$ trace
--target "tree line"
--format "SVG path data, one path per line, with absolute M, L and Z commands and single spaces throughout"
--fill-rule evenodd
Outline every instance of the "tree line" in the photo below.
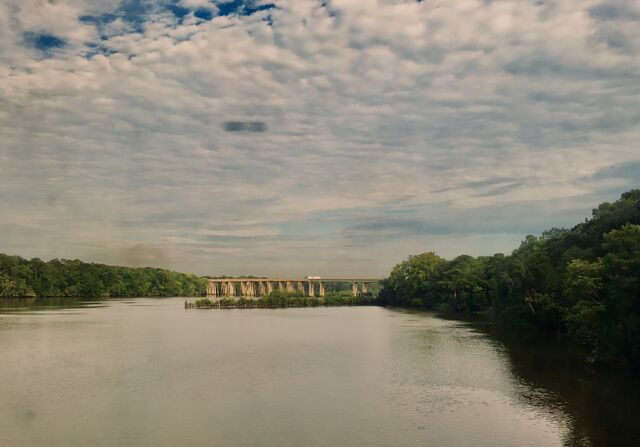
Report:
M 0 254 L 0 297 L 80 297 L 84 296 L 99 297 L 162 296 L 200 296 L 206 289 L 207 278 L 156 268 L 137 268 L 88 263 L 76 260 L 55 259 L 45 262 L 37 258 L 27 260 L 20 257 Z
M 590 352 L 589 360 L 624 360 L 640 370 L 640 189 L 624 193 L 615 203 L 604 203 L 593 210 L 592 217 L 570 229 L 551 229 L 538 236 L 529 235 L 512 254 L 474 257 L 463 255 L 448 261 L 431 252 L 411 256 L 393 268 L 379 295 L 380 304 L 393 306 L 420 307 L 458 312 L 485 311 L 520 331 L 535 333 L 542 331 L 569 337 L 587 346 Z

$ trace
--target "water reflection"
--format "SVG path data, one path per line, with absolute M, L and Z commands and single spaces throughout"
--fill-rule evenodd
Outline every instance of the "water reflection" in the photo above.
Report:
M 549 337 L 516 337 L 498 326 L 487 322 L 474 321 L 469 325 L 504 347 L 503 352 L 514 376 L 519 380 L 522 399 L 526 402 L 555 411 L 561 411 L 567 415 L 568 428 L 562 443 L 567 446 L 585 446 L 640 445 L 640 426 L 637 422 L 637 416 L 640 412 L 640 380 L 628 371 L 618 370 L 588 369 L 583 362 L 584 348 Z
M 50 310 L 58 310 L 107 307 L 104 299 L 94 298 L 80 298 L 58 297 L 50 297 L 48 298 L 0 298 L 0 314 L 4 314 L 19 313 L 23 314 L 31 312 L 39 312 Z
M 555 404 L 553 394 L 543 388 L 534 388 L 520 377 L 511 367 L 508 351 L 503 344 L 462 322 L 442 319 L 424 312 L 398 311 L 398 315 L 409 315 L 407 319 L 398 327 L 402 329 L 397 339 L 402 346 L 394 346 L 394 354 L 403 353 L 415 361 L 395 358 L 394 362 L 400 366 L 395 373 L 398 389 L 406 388 L 404 393 L 414 395 L 419 403 L 416 413 L 423 424 L 425 419 L 432 425 L 445 426 L 450 432 L 464 427 L 463 433 L 469 438 L 459 441 L 463 446 L 472 439 L 481 445 L 487 445 L 498 440 L 508 440 L 509 445 L 560 445 L 562 439 L 567 438 L 571 424 L 570 417 L 561 405 Z M 413 363 L 419 360 L 414 369 L 407 369 L 406 365 Z
M 637 381 L 618 373 L 586 372 L 571 347 L 545 340 L 518 341 L 483 323 L 452 321 L 431 314 L 375 308 L 341 308 L 185 311 L 182 299 L 72 300 L 67 299 L 0 301 L 0 415 L 0 445 L 44 446 L 93 445 L 180 446 L 300 446 L 412 446 L 420 445 L 529 446 L 638 445 L 638 432 L 634 418 L 639 406 Z

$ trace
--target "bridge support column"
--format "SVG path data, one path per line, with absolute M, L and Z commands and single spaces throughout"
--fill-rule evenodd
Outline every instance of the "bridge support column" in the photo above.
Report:
M 301 296 L 314 297 L 326 297 L 326 290 L 325 281 L 332 282 L 330 279 L 310 276 L 303 279 L 296 279 L 276 278 L 272 279 L 262 278 L 211 278 L 206 285 L 206 296 L 215 299 L 239 297 L 256 297 L 267 296 L 275 290 L 279 290 L 287 293 L 298 292 Z M 370 284 L 375 284 L 378 280 L 363 278 L 341 278 L 333 281 L 347 285 L 350 281 L 352 285 L 351 291 L 353 296 L 370 295 Z

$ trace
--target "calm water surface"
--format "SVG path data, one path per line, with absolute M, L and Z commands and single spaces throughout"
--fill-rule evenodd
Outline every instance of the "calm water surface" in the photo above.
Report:
M 487 446 L 640 445 L 640 402 L 638 382 L 619 373 L 590 373 L 570 361 L 561 347 L 532 343 L 512 343 L 478 325 L 446 320 L 430 314 L 364 307 L 266 310 L 183 310 L 183 299 L 137 299 L 123 300 L 67 301 L 0 301 L 0 446 L 394 446 Z

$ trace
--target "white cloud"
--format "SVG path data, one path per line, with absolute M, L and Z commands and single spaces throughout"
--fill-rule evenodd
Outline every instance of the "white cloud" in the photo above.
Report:
M 277 7 L 247 16 L 227 15 L 210 20 L 178 19 L 159 2 L 138 13 L 140 24 L 127 17 L 117 2 L 0 2 L 0 164 L 0 195 L 5 211 L 0 219 L 0 250 L 31 256 L 76 256 L 111 262 L 131 262 L 131 247 L 162 249 L 165 266 L 205 273 L 338 273 L 342 269 L 381 274 L 407 253 L 438 247 L 446 257 L 465 251 L 474 254 L 503 250 L 519 238 L 517 234 L 581 220 L 598 201 L 633 186 L 628 179 L 584 180 L 613 163 L 637 160 L 640 114 L 634 111 L 640 95 L 636 62 L 640 31 L 636 21 L 599 16 L 592 11 L 600 2 L 579 0 L 550 2 L 461 0 L 452 2 L 372 1 L 290 1 L 280 0 Z M 23 32 L 47 32 L 68 42 L 62 51 L 46 58 L 24 45 Z M 223 132 L 222 123 L 233 120 L 265 121 L 268 132 L 251 134 Z M 463 227 L 466 237 L 428 228 L 454 227 L 453 218 L 465 220 L 484 215 L 482 225 Z M 355 245 L 352 227 L 364 222 L 385 223 L 363 231 Z M 114 18 L 98 25 L 80 17 L 107 14 Z M 197 0 L 181 1 L 182 7 L 204 7 Z M 491 215 L 490 209 L 518 210 Z

